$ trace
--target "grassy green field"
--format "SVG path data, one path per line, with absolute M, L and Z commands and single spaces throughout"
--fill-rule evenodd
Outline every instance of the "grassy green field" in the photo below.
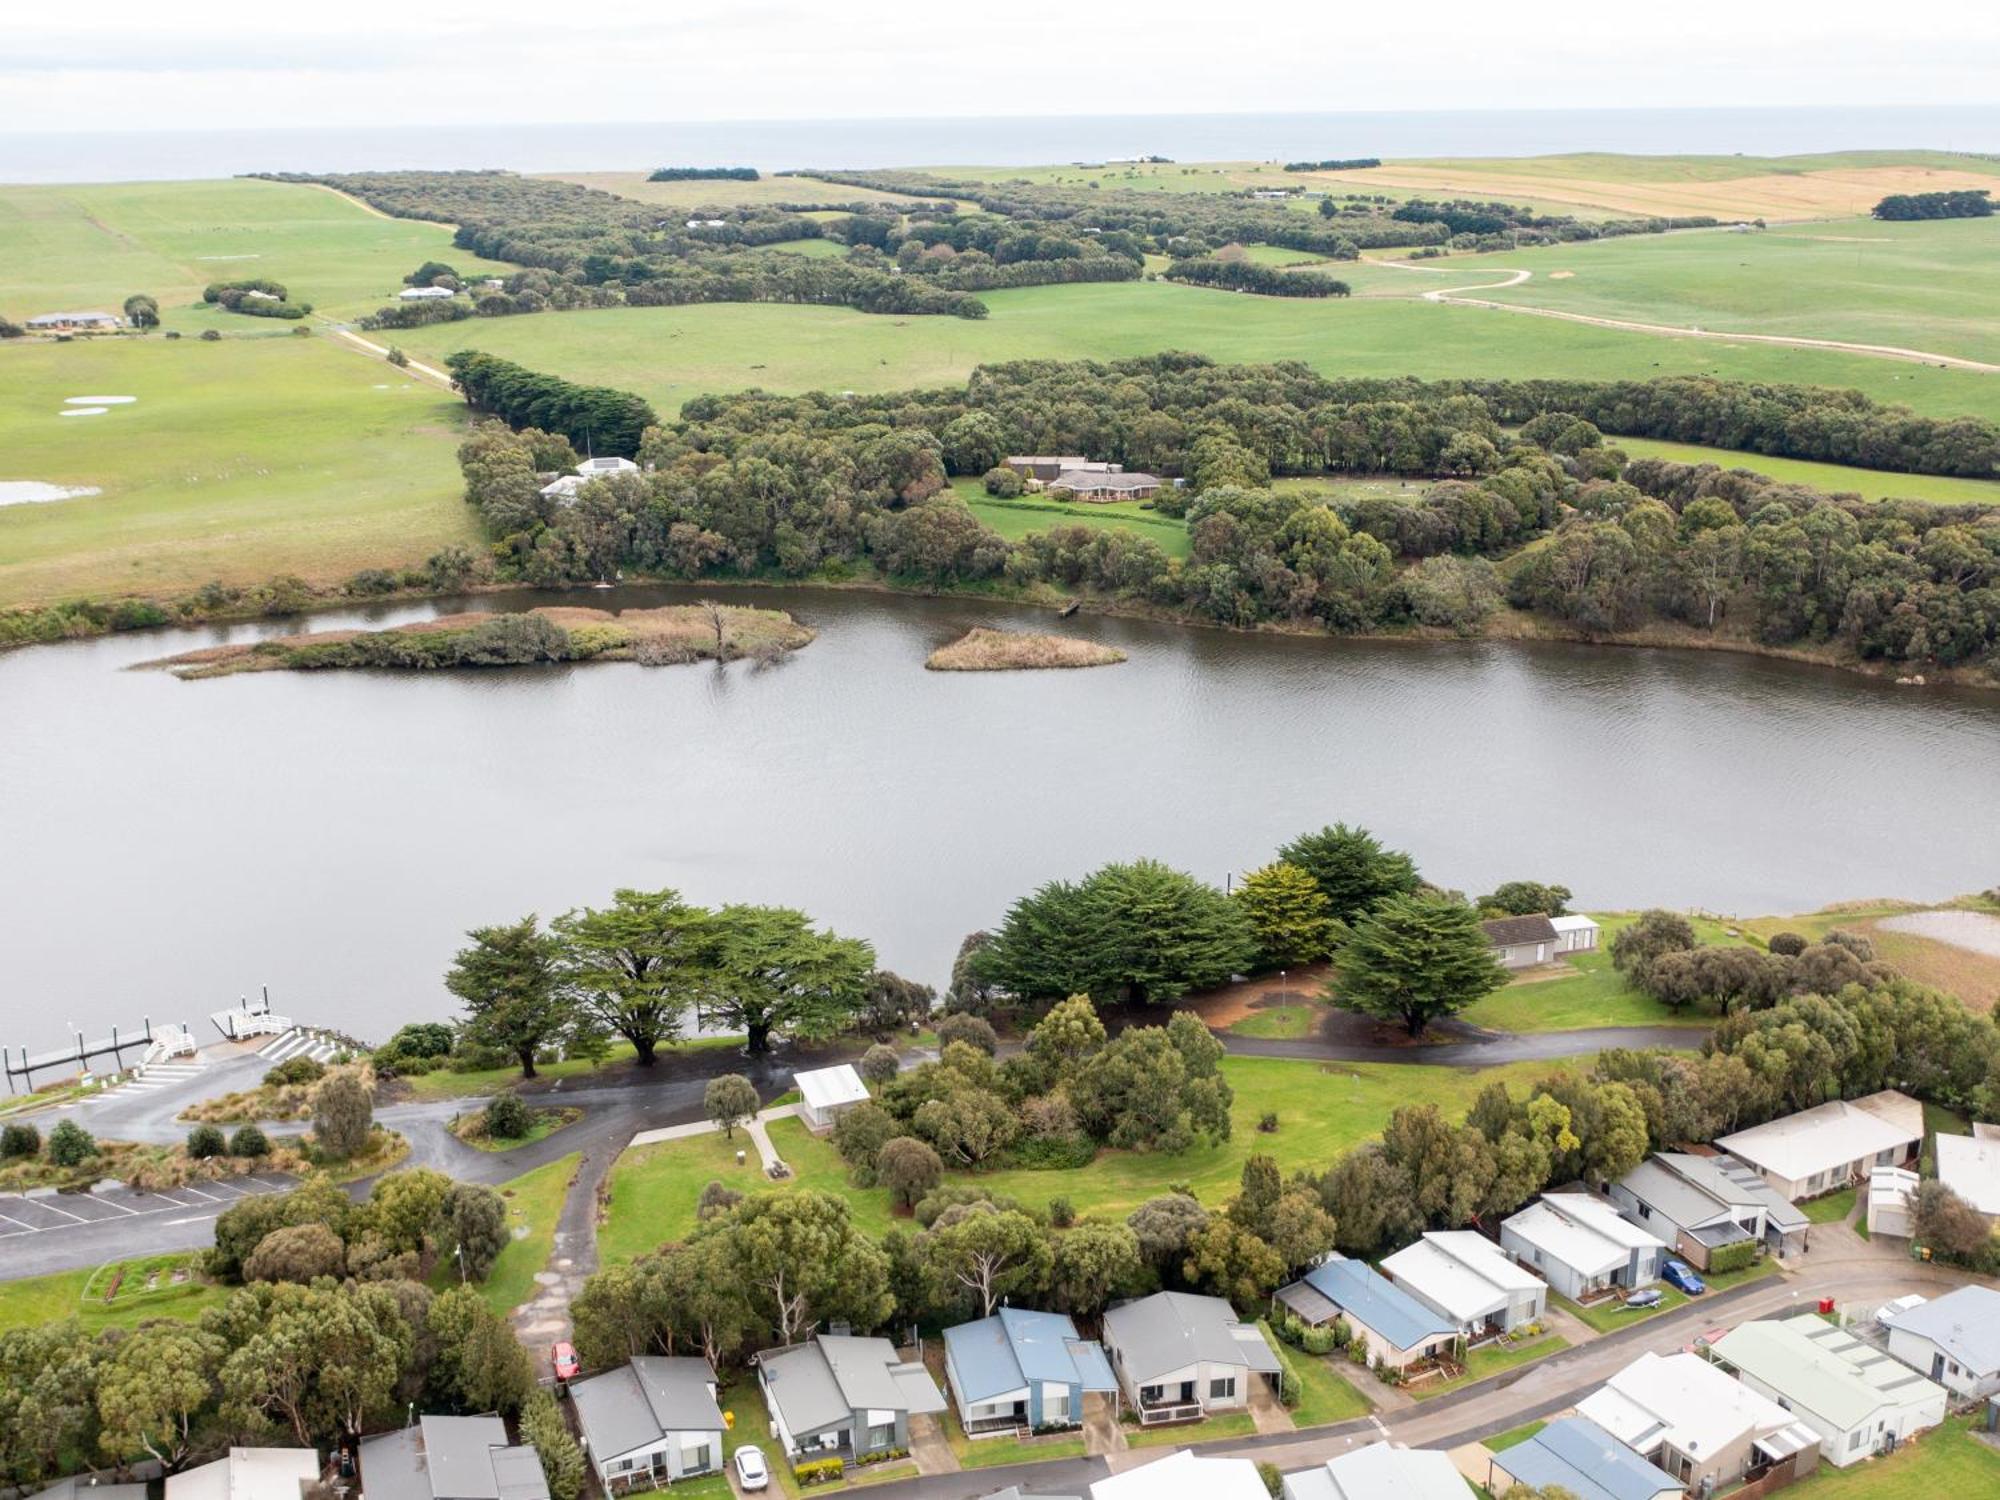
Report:
M 96 308 L 116 313 L 127 295 L 143 291 L 157 298 L 167 328 L 262 328 L 271 324 L 200 303 L 201 288 L 214 281 L 256 276 L 282 282 L 294 300 L 312 302 L 318 313 L 351 318 L 381 305 L 402 289 L 402 277 L 430 258 L 450 263 L 461 272 L 503 275 L 517 269 L 455 250 L 448 227 L 384 216 L 326 189 L 237 178 L 223 181 L 0 187 L 0 312 L 19 319 L 48 311 Z
M 1635 378 L 1675 373 L 1846 386 L 1929 413 L 2000 418 L 2000 377 L 1824 351 L 1667 338 L 1392 297 L 1305 301 L 1251 297 L 1157 282 L 1023 288 L 984 295 L 991 314 L 986 320 L 871 315 L 841 308 L 741 305 L 596 310 L 432 326 L 399 336 L 409 352 L 432 363 L 456 349 L 477 348 L 576 380 L 611 383 L 641 393 L 667 414 L 698 393 L 760 387 L 784 393 L 814 389 L 877 391 L 960 382 L 980 363 L 1029 358 L 1126 358 L 1177 347 L 1225 360 L 1298 359 L 1332 375 Z
M 1142 508 L 1135 502 L 1098 503 L 1056 501 L 1029 494 L 1007 501 L 988 496 L 978 478 L 961 478 L 953 481 L 952 489 L 978 517 L 999 534 L 1012 540 L 1062 524 L 1129 531 L 1154 541 L 1171 557 L 1186 557 L 1191 543 L 1185 522 Z
M 193 1319 L 226 1298 L 229 1289 L 190 1278 L 175 1285 L 170 1276 L 188 1267 L 194 1257 L 179 1253 L 131 1260 L 88 1269 L 0 1282 L 0 1330 L 45 1324 L 75 1317 L 88 1331 L 111 1327 L 129 1328 L 142 1321 L 160 1317 Z
M 1822 1464 L 1814 1476 L 1787 1491 L 1799 1500 L 1935 1500 L 1941 1496 L 1970 1496 L 2000 1494 L 2000 1451 L 1974 1438 L 1973 1418 L 1952 1418 L 1894 1453 L 1841 1470 Z
M 499 1189 L 507 1205 L 507 1219 L 511 1237 L 480 1288 L 482 1297 L 494 1311 L 504 1316 L 534 1295 L 536 1276 L 547 1264 L 568 1182 L 580 1163 L 580 1153 L 571 1153 L 503 1184 Z
M 1598 949 L 1568 956 L 1567 964 L 1574 972 L 1548 979 L 1531 973 L 1490 994 L 1460 1014 L 1470 1024 L 1497 1030 L 1528 1032 L 1616 1026 L 1709 1026 L 1714 1017 L 1696 1013 L 1678 1014 L 1633 986 L 1612 966 L 1610 946 L 1616 934 L 1634 920 L 1634 913 L 1593 913 L 1601 927 Z M 1693 919 L 1698 940 L 1705 944 L 1729 945 L 1744 942 L 1711 918 Z
M 1497 1080 L 1519 1088 L 1583 1060 L 1515 1064 L 1475 1071 L 1420 1064 L 1321 1064 L 1280 1059 L 1229 1057 L 1221 1065 L 1236 1094 L 1229 1141 L 1169 1155 L 1104 1151 L 1086 1172 L 1055 1172 L 1017 1169 L 954 1176 L 1039 1208 L 1054 1196 L 1067 1196 L 1079 1214 L 1121 1217 L 1146 1200 L 1184 1182 L 1211 1205 L 1234 1194 L 1243 1162 L 1253 1153 L 1270 1153 L 1283 1170 L 1325 1166 L 1339 1152 L 1378 1133 L 1397 1106 L 1431 1103 L 1456 1119 L 1485 1084 Z M 623 1261 L 684 1236 L 693 1226 L 696 1199 L 705 1183 L 718 1178 L 741 1191 L 811 1187 L 845 1196 L 861 1229 L 878 1234 L 893 1222 L 887 1191 L 854 1187 L 832 1143 L 810 1135 L 795 1118 L 772 1123 L 771 1140 L 795 1174 L 785 1184 L 768 1185 L 746 1140 L 730 1143 L 714 1133 L 625 1151 L 612 1170 L 609 1215 L 600 1233 L 600 1252 L 607 1262 Z M 1279 1130 L 1267 1135 L 1256 1127 L 1266 1109 L 1278 1113 Z M 737 1147 L 747 1150 L 745 1165 L 734 1162 Z
M 804 256 L 808 258 L 835 259 L 845 256 L 848 247 L 839 241 L 822 238 L 807 238 L 776 243 L 768 247 L 776 251 Z
M 1914 223 L 1848 219 L 1749 233 L 1707 232 L 1628 237 L 1531 249 L 1488 257 L 1453 258 L 1448 264 L 1453 273 L 1527 268 L 1534 276 L 1523 284 L 1480 294 L 1491 300 L 1670 326 L 1841 340 L 1917 349 L 1985 361 L 2000 362 L 2000 220 L 1990 218 Z
M 0 507 L 0 606 L 88 595 L 187 591 L 213 579 L 244 585 L 290 572 L 314 582 L 334 581 L 365 567 L 414 564 L 451 542 L 478 545 L 473 518 L 460 497 L 454 451 L 464 408 L 451 395 L 333 345 L 327 336 L 124 341 L 0 348 L 0 478 L 99 488 L 99 496 Z M 68 396 L 113 394 L 139 398 L 96 417 L 61 418 Z
M 1732 469 L 1747 469 L 1783 482 L 1801 484 L 1832 493 L 1856 493 L 1867 499 L 1908 498 L 1947 504 L 1969 503 L 2000 504 L 2000 482 L 1944 476 L 1891 474 L 1875 470 L 1639 438 L 1614 437 L 1606 441 L 1634 458 L 1657 458 L 1692 464 L 1710 463 Z

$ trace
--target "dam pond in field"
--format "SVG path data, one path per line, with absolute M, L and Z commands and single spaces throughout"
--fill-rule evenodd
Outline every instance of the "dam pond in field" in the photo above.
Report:
M 176 652 L 298 628 L 274 623 L 149 633 L 19 650 L 0 659 L 0 1043 L 37 1048 L 145 1015 L 206 1026 L 206 1014 L 268 983 L 277 1010 L 379 1042 L 404 1021 L 454 1013 L 440 979 L 466 928 L 603 900 L 615 887 L 675 886 L 695 901 L 785 903 L 876 944 L 882 965 L 940 985 L 964 934 L 997 923 L 1018 894 L 1109 860 L 1154 855 L 1221 885 L 1301 830 L 1345 819 L 1413 852 L 1429 879 L 1475 894 L 1511 877 L 1561 882 L 1590 910 L 1662 904 L 1751 916 L 1868 897 L 1943 898 L 2000 882 L 2000 695 L 1894 686 L 1855 675 L 1730 654 L 1489 643 L 1384 643 L 1234 634 L 985 603 L 821 590 L 740 590 L 724 598 L 791 610 L 820 635 L 777 667 L 608 664 L 427 674 L 266 672 L 191 683 L 131 665 Z M 1068 632 L 1119 646 L 1128 661 L 1087 671 L 927 673 L 927 653 L 975 624 Z M 638 586 L 556 599 L 523 593 L 317 616 L 319 629 L 558 602 L 616 608 L 690 600 L 693 591 Z

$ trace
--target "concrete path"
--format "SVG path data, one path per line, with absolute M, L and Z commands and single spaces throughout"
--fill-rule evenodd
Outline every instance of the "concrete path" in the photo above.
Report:
M 1257 1433 L 1261 1435 L 1296 1432 L 1297 1425 L 1292 1415 L 1263 1381 L 1256 1381 L 1250 1394 L 1249 1409 Z
M 909 1424 L 911 1454 L 920 1473 L 924 1475 L 950 1474 L 959 1472 L 961 1465 L 944 1432 L 939 1417 L 933 1414 L 912 1414 Z
M 793 1103 L 762 1110 L 743 1125 L 745 1133 L 756 1147 L 767 1177 L 774 1166 L 782 1165 L 782 1160 L 768 1134 L 767 1125 L 773 1121 L 797 1117 L 800 1105 Z M 704 1119 L 634 1134 L 628 1144 L 635 1147 L 717 1133 L 722 1129 L 711 1120 Z

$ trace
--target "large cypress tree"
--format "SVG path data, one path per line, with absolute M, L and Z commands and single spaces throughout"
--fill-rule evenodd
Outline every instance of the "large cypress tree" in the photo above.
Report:
M 1472 908 L 1443 894 L 1393 895 L 1356 923 L 1349 939 L 1340 950 L 1326 993 L 1331 1002 L 1341 1008 L 1401 1022 L 1412 1037 L 1420 1036 L 1431 1020 L 1454 1014 L 1507 982 Z

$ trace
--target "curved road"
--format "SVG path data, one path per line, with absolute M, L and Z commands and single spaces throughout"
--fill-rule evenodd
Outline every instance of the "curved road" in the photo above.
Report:
M 1713 330 L 1689 326 L 1667 325 L 1578 313 L 1560 309 L 1463 296 L 1465 292 L 1492 291 L 1519 285 L 1532 278 L 1532 270 L 1511 271 L 1501 280 L 1433 290 L 1422 294 L 1422 300 L 1436 304 L 1480 308 L 1547 318 L 1622 331 L 1677 338 L 1717 339 L 1733 343 L 1752 343 L 1849 353 L 1984 373 L 2000 372 L 2000 364 L 1905 347 L 1796 336 Z M 1367 264 L 1427 274 L 1451 274 L 1442 268 L 1364 257 Z

